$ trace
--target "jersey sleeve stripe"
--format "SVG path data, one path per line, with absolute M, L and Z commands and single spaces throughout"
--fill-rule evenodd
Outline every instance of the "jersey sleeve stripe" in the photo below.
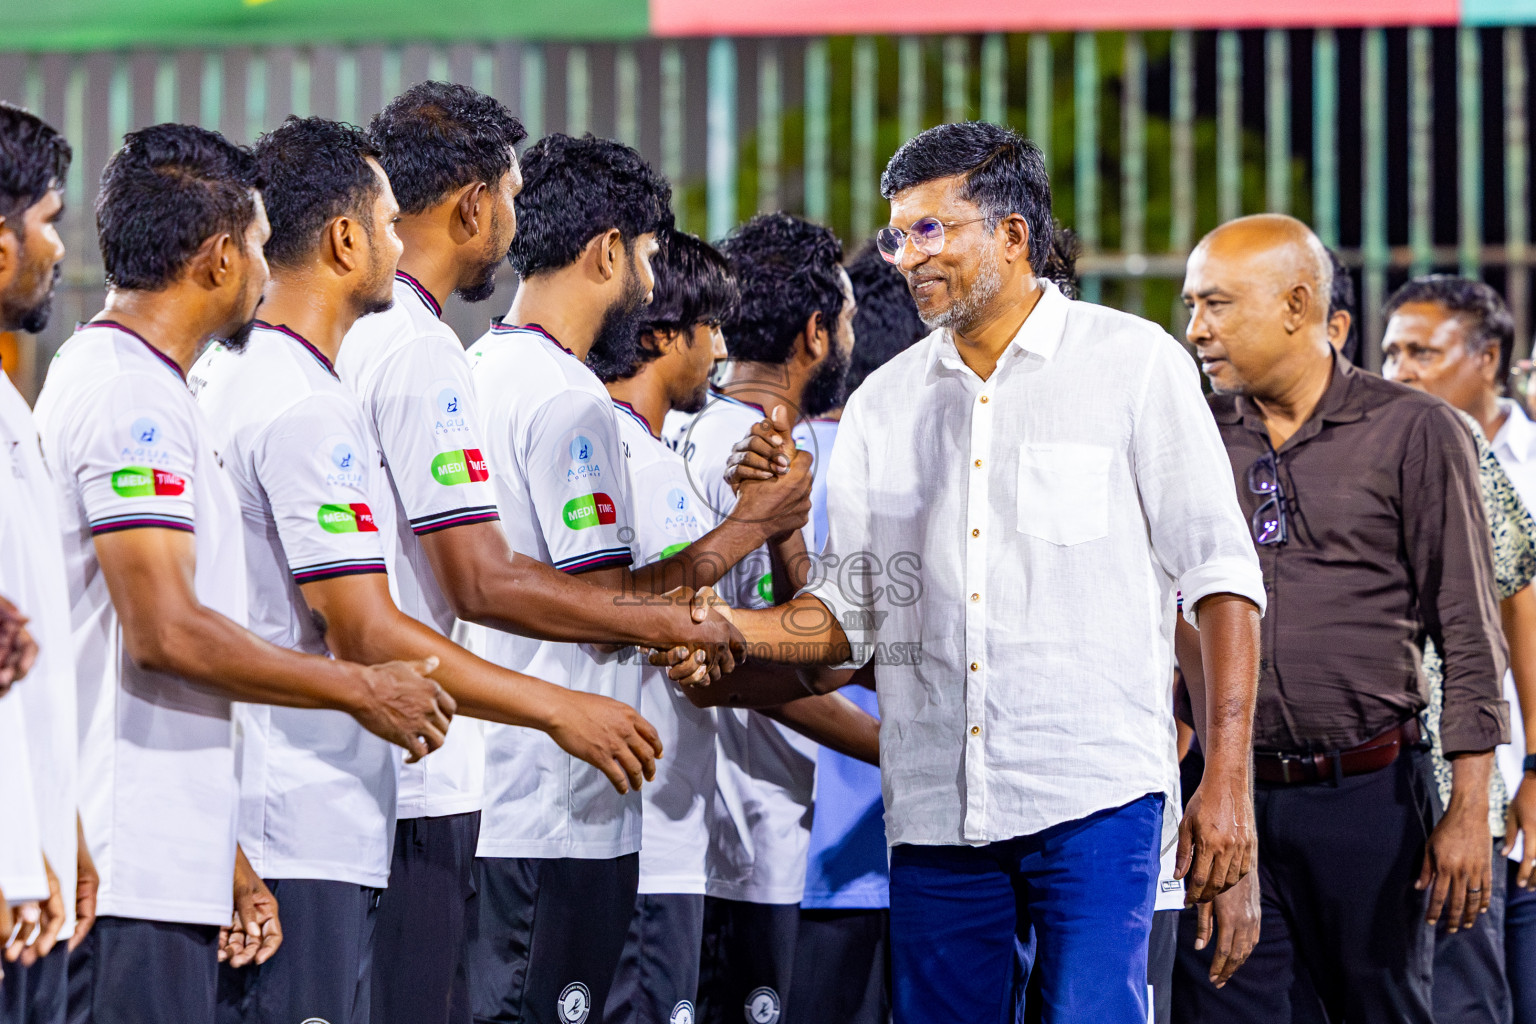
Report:
M 291 570 L 294 581 L 300 584 L 319 581 L 346 576 L 387 572 L 386 563 L 381 559 L 359 559 L 332 562 Z
M 417 518 L 409 521 L 413 532 L 419 536 L 455 526 L 477 523 L 499 521 L 499 514 L 496 506 L 482 506 L 458 509 Z
M 611 567 L 627 567 L 633 563 L 633 553 L 627 548 L 614 548 L 590 553 L 554 562 L 556 568 L 568 573 L 582 572 Z
M 140 528 L 160 528 L 195 532 L 193 522 L 191 518 L 159 514 L 127 514 L 91 521 L 90 528 L 93 536 L 107 533 Z

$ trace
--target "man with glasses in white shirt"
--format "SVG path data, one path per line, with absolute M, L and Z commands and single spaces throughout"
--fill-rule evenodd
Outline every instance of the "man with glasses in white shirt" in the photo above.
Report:
M 734 614 L 758 659 L 713 687 L 715 700 L 753 705 L 784 699 L 757 665 L 763 656 L 838 667 L 815 674 L 816 690 L 842 685 L 852 669 L 874 660 L 881 707 L 881 759 L 891 857 L 891 899 L 895 1021 L 930 1024 L 1000 1019 L 1011 1005 L 1018 941 L 1035 930 L 1047 1021 L 1144 1022 L 1147 1018 L 1146 961 L 1163 822 L 1178 777 L 1169 693 L 1176 590 L 1200 625 L 1212 700 L 1206 780 L 1188 803 L 1178 854 L 1190 901 L 1208 901 L 1248 872 L 1253 849 L 1250 735 L 1264 589 L 1220 441 L 1204 404 L 1196 368 L 1174 340 L 1147 322 L 1067 298 L 1036 274 L 1051 246 L 1050 187 L 1038 147 L 999 125 L 944 124 L 912 139 L 890 161 L 881 182 L 893 211 L 881 245 L 903 272 L 931 335 L 874 373 L 848 402 L 829 467 L 829 534 L 818 578 L 798 598 L 778 608 Z M 760 434 L 742 466 L 771 467 L 774 446 Z M 906 587 L 905 566 L 915 566 L 921 587 Z

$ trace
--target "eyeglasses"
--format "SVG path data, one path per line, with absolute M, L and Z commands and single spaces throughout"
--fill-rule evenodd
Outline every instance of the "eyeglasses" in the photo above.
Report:
M 1252 495 L 1268 496 L 1253 514 L 1250 524 L 1255 542 L 1260 546 L 1280 545 L 1286 543 L 1288 538 L 1288 521 L 1285 495 L 1281 485 L 1278 470 L 1278 456 L 1272 451 L 1262 456 L 1250 466 L 1247 472 L 1247 485 Z
M 885 260 L 893 264 L 898 263 L 909 239 L 917 251 L 930 256 L 937 256 L 944 249 L 946 224 L 935 217 L 924 217 L 915 222 L 907 232 L 891 227 L 882 228 L 876 235 L 876 244 Z M 956 228 L 980 221 L 985 218 L 980 217 L 969 220 L 949 223 L 949 227 Z

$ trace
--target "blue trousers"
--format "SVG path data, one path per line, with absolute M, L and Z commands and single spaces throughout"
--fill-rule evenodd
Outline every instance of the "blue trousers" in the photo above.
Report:
M 895 1024 L 1008 1024 L 1013 1018 L 1016 989 L 1022 974 L 1039 970 L 1045 1024 L 1091 1021 L 1095 1024 L 1145 1024 L 1148 1018 L 1147 960 L 1159 859 L 1163 796 L 1153 793 L 1129 804 L 1026 836 L 978 847 L 896 845 L 891 859 L 891 938 Z

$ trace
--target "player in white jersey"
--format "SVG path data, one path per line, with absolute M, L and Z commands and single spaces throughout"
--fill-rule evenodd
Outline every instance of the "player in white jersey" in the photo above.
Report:
M 524 129 L 502 104 L 465 86 L 426 82 L 393 99 L 368 127 L 402 210 L 397 230 L 404 246 L 390 310 L 360 319 L 349 333 L 336 365 L 340 378 L 358 393 L 387 462 L 400 554 L 394 575 L 403 611 L 447 635 L 458 618 L 545 639 L 620 644 L 717 644 L 731 635 L 721 620 L 694 624 L 686 607 L 636 601 L 590 585 L 508 547 L 491 481 L 503 469 L 489 456 L 463 346 L 439 315 L 451 293 L 472 302 L 487 298 L 517 222 L 512 200 L 522 182 L 513 148 Z M 478 900 L 471 870 L 481 817 L 484 753 L 479 733 L 458 724 L 439 755 L 402 773 L 391 881 L 379 907 L 373 1013 L 375 1024 L 462 1024 L 469 1020 L 464 924 Z M 610 750 L 605 776 L 620 793 L 644 780 L 644 766 L 623 747 Z
M 815 742 L 758 712 L 723 707 L 719 712 L 719 758 L 710 852 L 705 955 L 700 984 L 700 1020 L 734 1020 L 744 1011 L 766 1021 L 782 1013 L 792 977 L 800 901 L 803 894 L 815 777 Z M 853 340 L 851 286 L 840 266 L 841 248 L 832 232 L 786 214 L 757 217 L 721 243 L 741 289 L 740 309 L 723 325 L 731 359 L 709 404 L 693 417 L 674 416 L 667 429 L 668 439 L 687 459 L 692 487 L 716 517 L 733 513 L 736 498 L 724 476 L 735 444 L 775 406 L 788 408 L 795 419 L 807 396 L 835 395 L 842 385 Z M 720 587 L 721 597 L 737 607 L 763 608 L 795 593 L 808 571 L 809 525 L 747 556 Z M 848 702 L 814 699 L 787 706 L 786 711 L 814 719 L 848 714 Z M 796 447 L 819 462 L 807 423 L 793 427 Z M 869 732 L 873 736 L 873 719 L 858 711 Z
M 435 684 L 404 663 L 368 668 L 277 648 L 248 633 L 244 554 L 238 499 L 184 378 L 198 348 L 211 337 L 239 338 L 246 334 L 268 274 L 261 250 L 268 232 L 252 155 L 212 132 L 186 125 L 161 125 L 130 134 L 105 170 L 96 214 L 109 289 L 105 308 L 64 344 L 51 367 L 36 409 L 44 452 L 58 485 L 81 707 L 80 782 L 82 826 L 101 879 L 96 926 L 71 958 L 71 1014 L 102 1024 L 213 1020 L 221 925 L 246 939 L 224 947 L 233 962 L 270 956 L 279 938 L 268 893 L 236 867 L 237 795 L 232 700 L 348 710 L 373 732 L 422 756 L 439 744 L 453 705 Z
M 0 844 L 0 865 L 20 856 L 30 864 L 20 874 L 0 866 L 0 901 L 34 899 L 10 948 L 0 989 L 0 1024 L 60 1024 L 65 1016 L 67 947 L 83 938 L 91 924 L 95 874 L 88 855 L 80 856 L 76 785 L 76 687 L 57 500 L 30 409 L 4 372 L 0 372 L 0 533 L 0 594 L 7 595 L 0 618 L 9 618 L 28 651 L 0 652 L 0 692 L 0 749 L 8 750 L 6 771 L 0 774 L 0 799 L 10 806 L 0 814 L 8 833 Z M 0 189 L 0 330 L 40 332 L 49 322 L 57 270 L 65 251 L 55 226 L 64 209 L 62 190 L 72 151 L 65 139 L 33 114 L 0 103 L 0 160 L 11 169 Z M 4 689 L 23 675 L 25 679 L 6 697 Z M 32 815 L 13 805 L 31 801 Z
M 634 570 L 634 511 L 612 401 L 583 359 L 592 348 L 637 344 L 633 321 L 650 295 L 657 231 L 669 225 L 670 188 L 630 149 L 612 141 L 552 135 L 533 145 L 523 156 L 524 188 L 515 201 L 519 227 L 508 256 L 522 280 L 508 315 L 472 347 L 470 355 L 502 523 L 514 548 L 568 573 L 580 573 L 606 587 L 625 590 L 637 604 L 676 586 L 707 584 L 786 520 L 801 523 L 810 480 L 802 471 L 797 487 L 753 492 L 758 522 L 731 522 L 661 562 Z M 638 793 L 616 794 L 600 778 L 536 735 L 492 727 L 487 734 L 487 802 L 475 868 L 481 904 L 471 945 L 473 1011 L 482 1021 L 576 1021 L 603 1007 L 628 927 L 637 889 L 641 802 Z M 475 641 L 496 662 L 539 674 L 573 688 L 639 703 L 640 667 L 635 658 L 572 644 L 541 642 L 483 629 Z

